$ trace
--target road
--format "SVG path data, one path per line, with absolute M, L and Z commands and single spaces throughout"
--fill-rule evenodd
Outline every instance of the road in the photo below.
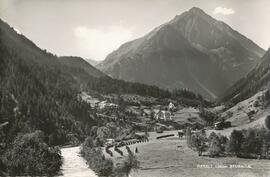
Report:
M 78 146 L 76 147 L 74 147 L 62 148 L 61 151 L 63 157 L 63 161 L 62 172 L 64 177 L 98 177 L 88 166 L 86 163 L 86 161 L 79 155 L 80 147 Z

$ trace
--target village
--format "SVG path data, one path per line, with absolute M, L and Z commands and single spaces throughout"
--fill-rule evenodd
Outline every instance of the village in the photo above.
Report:
M 191 134 L 196 134 L 205 131 L 207 137 L 213 132 L 229 137 L 229 132 L 233 131 L 236 124 L 240 129 L 241 127 L 238 123 L 238 113 L 234 115 L 234 109 L 239 111 L 240 106 L 243 110 L 246 106 L 245 112 L 247 116 L 246 120 L 247 122 L 256 114 L 260 114 L 261 108 L 257 105 L 260 98 L 260 94 L 248 101 L 249 104 L 240 103 L 236 108 L 232 108 L 226 112 L 222 112 L 223 107 L 210 108 L 208 111 L 214 112 L 217 116 L 212 125 L 208 125 L 206 120 L 203 117 L 202 110 L 198 107 L 185 106 L 176 104 L 173 100 L 165 100 L 168 102 L 159 105 L 156 99 L 150 98 L 146 99 L 137 95 L 126 95 L 121 97 L 121 100 L 125 102 L 124 107 L 130 118 L 126 121 L 136 129 L 132 137 L 120 139 L 108 138 L 104 144 L 103 153 L 107 159 L 111 159 L 118 165 L 122 163 L 128 155 L 130 151 L 136 155 L 142 166 L 137 172 L 133 172 L 131 176 L 158 176 L 175 176 L 178 171 L 189 175 L 193 172 L 195 176 L 211 176 L 206 168 L 198 167 L 202 164 L 207 166 L 219 163 L 219 166 L 225 166 L 231 164 L 243 166 L 246 165 L 252 166 L 248 174 L 254 175 L 261 168 L 270 168 L 270 164 L 266 161 L 262 160 L 246 160 L 229 157 L 222 159 L 211 158 L 207 155 L 199 156 L 187 146 L 186 127 L 191 127 Z M 117 116 L 111 111 L 104 111 L 109 110 L 119 109 L 119 102 L 115 101 L 118 96 L 106 95 L 102 99 L 98 99 L 85 93 L 81 93 L 81 98 L 90 104 L 92 108 L 97 110 L 100 118 L 116 120 Z M 221 176 L 228 173 L 226 168 L 213 168 L 211 174 L 219 174 Z M 237 168 L 229 173 L 233 176 L 246 170 L 246 168 Z M 230 113 L 231 119 L 226 118 Z M 236 117 L 234 121 L 233 116 Z M 205 144 L 208 146 L 211 144 Z
M 196 107 L 188 107 L 176 104 L 174 100 L 167 100 L 167 103 L 158 104 L 154 98 L 148 98 L 148 103 L 145 102 L 147 98 L 141 97 L 137 95 L 123 95 L 122 98 L 125 104 L 124 108 L 126 113 L 130 114 L 134 119 L 130 119 L 131 122 L 135 124 L 145 126 L 148 130 L 152 131 L 161 132 L 164 130 L 178 130 L 182 131 L 188 126 L 192 127 L 193 130 L 197 130 L 203 127 L 206 123 L 202 117 L 200 108 Z M 99 110 L 99 115 L 105 117 L 115 119 L 117 117 L 113 114 L 113 110 L 111 115 L 101 114 L 109 110 L 119 109 L 118 101 L 115 95 L 107 95 L 100 99 L 100 95 L 99 98 L 88 95 L 86 92 L 82 92 L 79 96 L 80 98 L 90 104 L 93 109 Z M 225 122 L 224 118 L 220 119 L 217 117 L 214 124 L 211 128 L 218 130 L 222 130 L 223 128 L 227 128 L 231 127 L 231 122 L 227 121 Z

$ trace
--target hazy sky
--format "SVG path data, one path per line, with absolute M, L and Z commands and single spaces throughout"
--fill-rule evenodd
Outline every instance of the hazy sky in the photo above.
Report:
M 224 21 L 235 29 L 249 38 L 265 49 L 270 48 L 270 0 L 0 0 L 0 17 L 37 44 L 38 46 L 58 55 L 71 55 L 98 60 L 104 59 L 106 55 L 115 50 L 123 43 L 142 36 L 156 27 L 172 19 L 175 15 L 180 14 L 194 6 L 202 8 L 207 13 L 217 19 Z

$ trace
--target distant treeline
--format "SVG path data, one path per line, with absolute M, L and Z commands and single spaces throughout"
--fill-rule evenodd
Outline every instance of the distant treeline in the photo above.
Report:
M 119 94 L 137 94 L 143 96 L 149 96 L 157 98 L 166 99 L 170 99 L 170 98 L 175 100 L 180 99 L 179 101 L 186 102 L 189 100 L 197 101 L 198 103 L 196 104 L 209 104 L 209 102 L 203 99 L 203 97 L 199 94 L 194 93 L 186 89 L 176 89 L 172 91 L 162 89 L 156 86 L 152 86 L 144 84 L 139 83 L 129 82 L 121 80 L 113 79 L 107 76 L 103 77 L 97 78 L 92 78 L 90 82 L 89 82 L 87 86 L 89 90 L 93 90 L 99 92 L 99 93 L 108 94 L 114 93 Z

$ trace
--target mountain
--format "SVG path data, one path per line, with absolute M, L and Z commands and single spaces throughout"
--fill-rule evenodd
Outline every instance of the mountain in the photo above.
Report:
M 81 140 L 88 136 L 92 126 L 99 126 L 106 122 L 96 118 L 97 115 L 93 113 L 90 105 L 77 97 L 81 91 L 95 91 L 94 94 L 100 96 L 107 94 L 119 95 L 124 93 L 141 95 L 145 97 L 153 96 L 163 101 L 173 98 L 180 100 L 182 104 L 197 106 L 211 104 L 199 96 L 191 92 L 185 90 L 172 93 L 154 86 L 150 86 L 139 83 L 134 83 L 113 79 L 107 76 L 93 67 L 81 58 L 77 57 L 58 57 L 38 47 L 31 41 L 21 34 L 18 33 L 6 23 L 0 19 L 0 123 L 1 133 L 0 144 L 8 144 L 4 151 L 0 150 L 0 156 L 8 149 L 18 134 L 24 134 L 40 130 L 44 133 L 45 141 L 50 145 L 62 145 L 71 141 Z
M 257 63 L 265 51 L 249 39 L 239 33 L 224 23 L 216 20 L 198 8 L 193 8 L 176 17 L 167 23 L 163 24 L 141 38 L 123 44 L 120 48 L 108 55 L 104 61 L 97 65 L 98 68 L 112 77 L 129 81 L 144 83 L 170 89 L 181 88 L 185 88 L 201 94 L 206 97 L 213 99 L 220 95 L 234 83 L 249 72 Z
M 90 59 L 83 59 L 86 61 L 90 64 L 95 67 L 96 66 L 101 62 L 96 60 Z
M 219 99 L 222 101 L 231 101 L 237 103 L 243 100 L 248 98 L 262 90 L 267 89 L 265 88 L 270 88 L 270 49 L 268 49 L 268 50 L 262 58 L 261 60 L 251 72 L 241 79 L 225 92 L 225 94 Z
M 70 140 L 68 136 L 72 135 L 79 138 L 87 136 L 85 130 L 93 125 L 97 125 L 95 120 L 91 116 L 90 106 L 81 102 L 77 97 L 83 83 L 86 86 L 91 78 L 96 78 L 97 74 L 103 75 L 87 63 L 84 63 L 85 67 L 74 70 L 69 67 L 67 62 L 48 52 L 41 49 L 23 35 L 18 33 L 6 23 L 0 20 L 0 124 L 8 122 L 1 132 L 0 144 L 4 142 L 10 144 L 19 133 L 28 133 L 37 130 L 43 131 L 46 138 L 46 142 L 51 145 L 57 145 L 62 144 Z M 81 61 L 79 59 L 76 65 L 80 65 Z
M 94 67 L 82 58 L 78 57 L 70 56 L 62 56 L 64 57 L 59 57 L 60 62 L 65 66 L 67 67 L 70 72 L 71 73 L 72 73 L 75 79 L 83 80 L 87 80 L 90 78 L 88 78 L 89 76 L 96 77 L 101 77 L 106 75 Z

